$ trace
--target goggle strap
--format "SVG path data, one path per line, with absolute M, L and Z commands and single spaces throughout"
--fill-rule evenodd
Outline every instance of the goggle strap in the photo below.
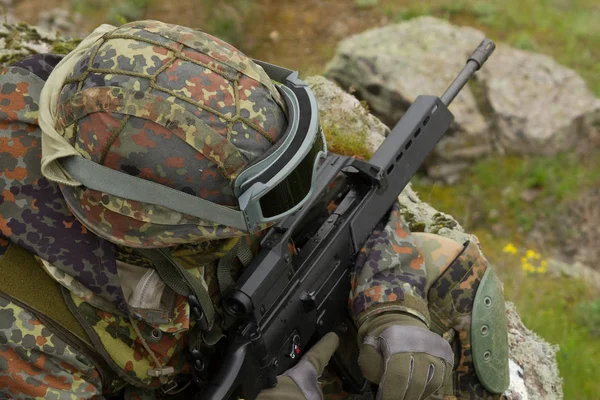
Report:
M 306 84 L 298 78 L 298 72 L 260 60 L 252 59 L 255 63 L 262 67 L 269 77 L 271 79 L 284 84 L 287 80 L 290 83 L 296 84 L 298 86 L 306 86 Z
M 135 177 L 127 174 L 95 163 L 87 159 L 76 156 L 69 156 L 60 160 L 62 167 L 76 180 L 88 188 L 122 198 L 160 206 L 208 221 L 220 225 L 224 225 L 245 231 L 249 231 L 242 212 L 235 210 L 154 182 Z

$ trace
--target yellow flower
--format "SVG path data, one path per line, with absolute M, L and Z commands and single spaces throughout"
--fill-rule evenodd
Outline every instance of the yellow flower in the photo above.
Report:
M 512 243 L 509 243 L 503 248 L 503 252 L 514 254 L 516 254 L 518 250 L 517 249 Z
M 524 271 L 529 272 L 535 272 L 535 269 L 533 265 L 527 262 L 524 262 L 522 266 Z
M 541 257 L 541 255 L 532 250 L 528 249 L 526 253 L 526 257 L 530 259 L 540 259 Z

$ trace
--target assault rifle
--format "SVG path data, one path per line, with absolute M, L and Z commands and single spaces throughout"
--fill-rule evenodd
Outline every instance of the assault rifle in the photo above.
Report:
M 368 162 L 345 156 L 329 155 L 320 167 L 314 192 L 303 208 L 282 220 L 267 233 L 261 243 L 261 250 L 223 301 L 227 316 L 229 346 L 219 369 L 199 398 L 214 400 L 243 398 L 255 399 L 261 390 L 276 385 L 276 376 L 294 365 L 311 344 L 330 331 L 352 336 L 347 308 L 350 285 L 350 273 L 357 255 L 376 226 L 388 212 L 397 198 L 453 121 L 453 116 L 448 106 L 473 74 L 481 67 L 495 48 L 494 42 L 485 39 L 468 59 L 466 65 L 442 96 L 419 96 Z M 359 393 L 368 386 L 357 365 L 357 342 L 350 336 L 350 348 L 339 348 L 331 362 L 346 391 Z

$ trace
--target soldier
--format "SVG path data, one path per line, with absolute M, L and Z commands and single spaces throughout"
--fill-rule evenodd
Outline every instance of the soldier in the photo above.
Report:
M 284 190 L 275 201 L 257 205 L 266 216 L 252 233 L 236 223 L 240 197 L 232 183 L 255 164 L 267 169 L 269 157 L 285 145 L 283 138 L 301 134 L 290 127 L 305 115 L 291 115 L 293 97 L 263 69 L 232 46 L 198 30 L 146 20 L 116 28 L 103 24 L 65 58 L 49 54 L 32 56 L 0 71 L 0 367 L 0 396 L 11 398 L 98 398 L 122 395 L 126 398 L 154 398 L 201 391 L 191 380 L 190 349 L 214 358 L 224 338 L 220 295 L 229 280 L 234 280 L 255 252 L 263 229 L 302 202 Z M 377 399 L 423 399 L 433 395 L 463 398 L 497 398 L 507 385 L 506 334 L 501 287 L 475 243 L 460 244 L 435 235 L 409 232 L 396 205 L 367 241 L 352 272 L 350 310 L 360 338 L 360 366 L 365 377 L 378 386 Z M 328 334 L 291 370 L 279 378 L 277 387 L 263 391 L 261 399 L 323 398 L 317 379 L 339 342 L 335 334 Z M 344 398 L 335 382 L 324 386 L 325 398 Z M 309 132 L 315 152 L 307 151 L 303 162 L 320 151 L 319 132 Z M 484 329 L 471 329 L 482 313 L 496 317 Z M 222 260 L 228 260 L 226 280 L 220 272 Z M 474 335 L 480 343 L 490 337 L 501 338 L 476 347 Z M 299 180 L 310 183 L 313 176 L 298 176 Z

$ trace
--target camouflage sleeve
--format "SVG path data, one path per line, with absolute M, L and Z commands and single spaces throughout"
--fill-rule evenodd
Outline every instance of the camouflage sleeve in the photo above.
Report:
M 397 202 L 392 208 L 386 224 L 382 227 L 374 230 L 364 246 L 361 250 L 352 273 L 352 288 L 350 298 L 351 313 L 355 319 L 355 323 L 359 326 L 369 317 L 376 313 L 391 311 L 400 311 L 412 314 L 428 323 L 428 314 L 426 298 L 426 291 L 427 276 L 423 257 L 415 244 L 414 239 L 407 226 L 400 217 L 399 206 Z
M 16 304 L 0 296 L 0 398 L 22 399 L 41 398 L 70 399 L 87 399 L 101 395 L 100 375 L 89 360 L 54 334 L 36 317 Z
M 462 251 L 463 246 L 451 240 L 430 234 L 421 233 L 411 234 L 407 225 L 401 218 L 400 206 L 397 202 L 392 208 L 386 223 L 372 233 L 365 245 L 361 250 L 352 273 L 352 289 L 350 295 L 350 311 L 359 327 L 365 320 L 375 314 L 391 311 L 398 311 L 414 315 L 429 326 L 429 314 L 427 300 L 427 294 L 431 285 L 457 256 Z

